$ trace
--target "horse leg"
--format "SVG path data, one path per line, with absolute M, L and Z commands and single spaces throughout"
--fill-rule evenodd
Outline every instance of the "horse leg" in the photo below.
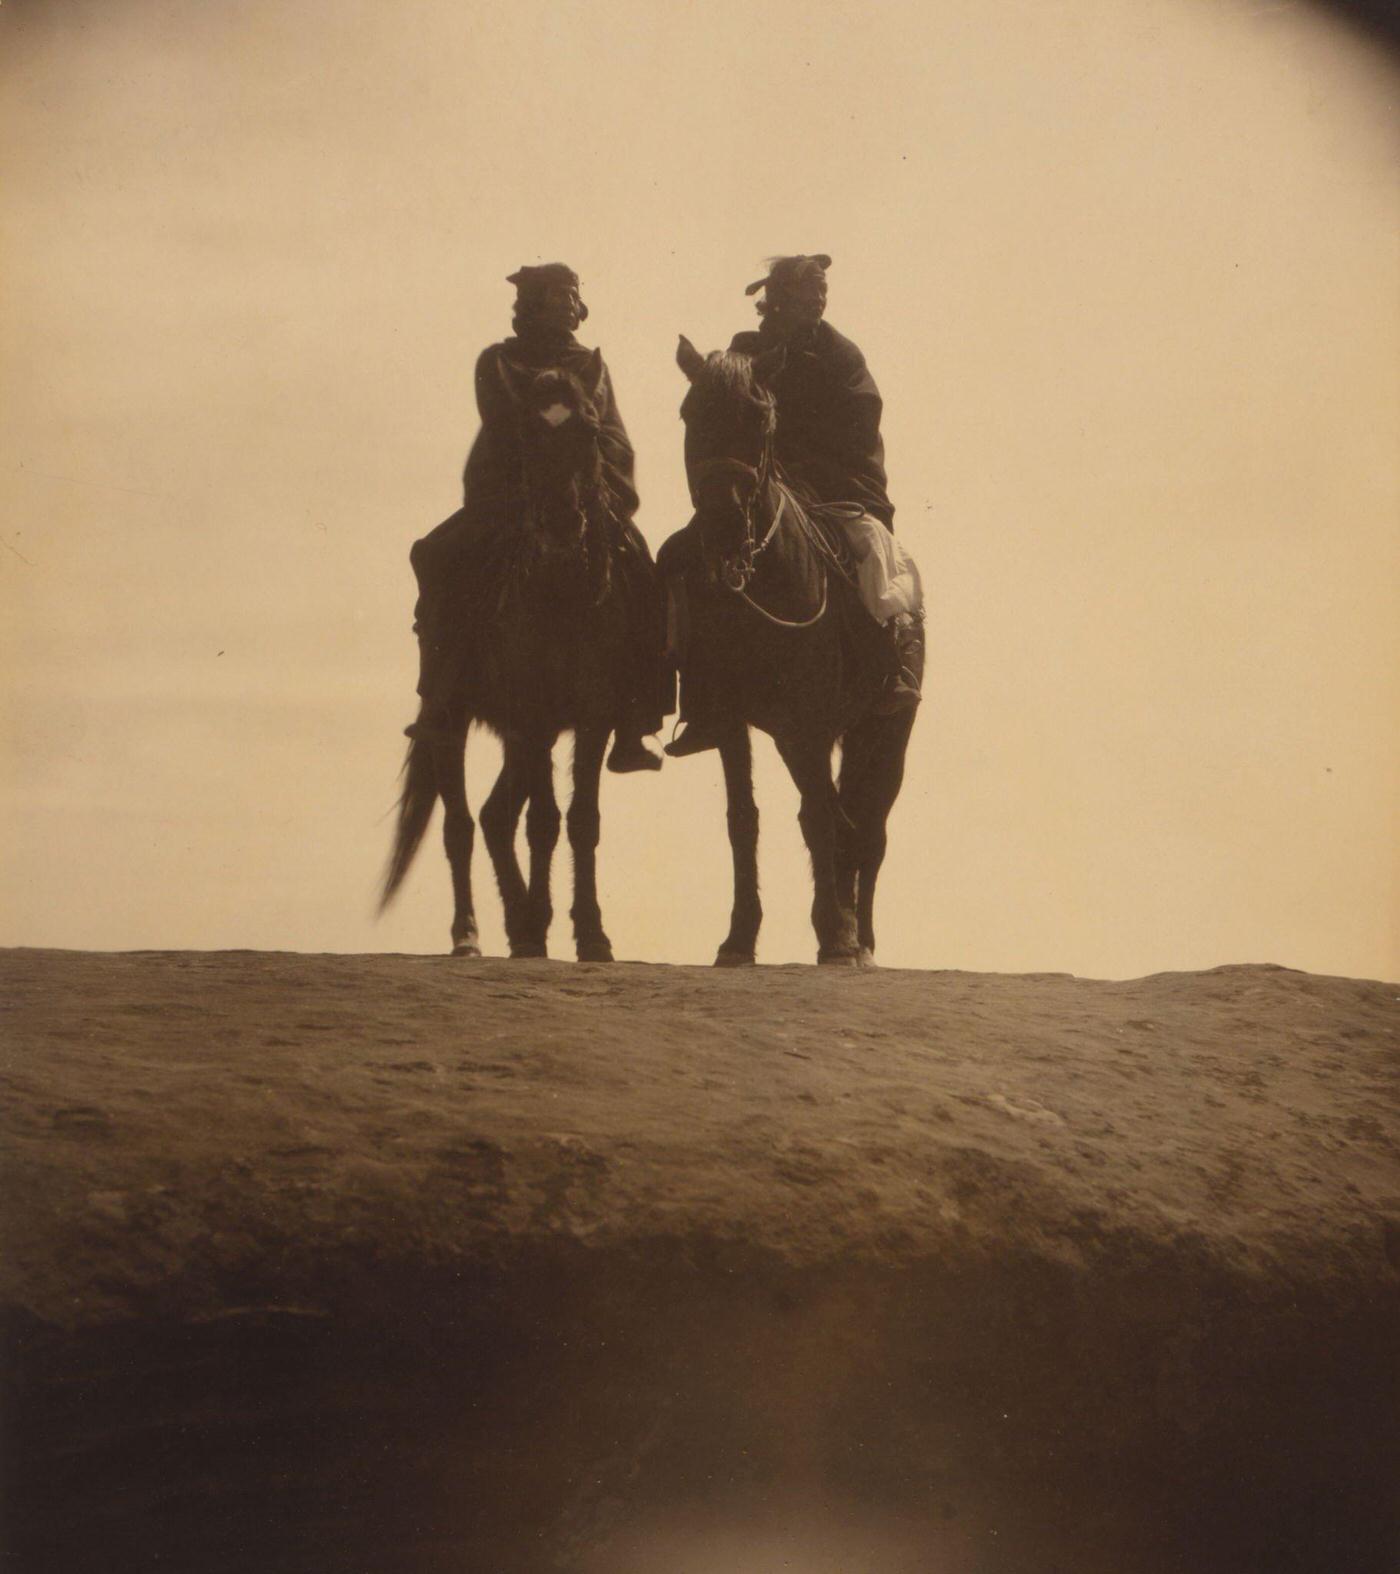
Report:
M 842 738 L 841 766 L 837 786 L 837 806 L 834 862 L 837 899 L 842 908 L 855 911 L 857 904 L 857 882 L 860 857 L 858 830 L 849 785 L 860 773 L 859 741 L 851 733 Z
M 501 771 L 481 810 L 480 820 L 503 903 L 507 937 L 511 957 L 537 957 L 545 954 L 544 948 L 530 937 L 528 892 L 517 859 L 515 845 L 516 832 L 529 790 L 529 748 L 518 740 L 507 739 L 503 741 L 504 757 Z
M 854 966 L 859 955 L 853 908 L 841 902 L 836 879 L 836 828 L 838 823 L 836 789 L 831 775 L 830 746 L 817 740 L 774 740 L 801 796 L 799 821 L 811 858 L 814 889 L 812 920 L 819 944 L 818 963 Z
M 435 774 L 444 812 L 443 841 L 450 869 L 454 900 L 454 910 L 451 933 L 454 957 L 477 957 L 481 955 L 472 889 L 471 870 L 475 836 L 475 825 L 469 810 L 465 779 L 465 737 L 460 747 L 450 743 L 436 743 L 432 745 Z
M 526 835 L 529 852 L 529 881 L 527 895 L 527 924 L 525 938 L 527 945 L 539 947 L 533 954 L 546 955 L 548 934 L 553 914 L 551 895 L 552 859 L 559 839 L 561 816 L 554 790 L 553 777 L 552 743 L 531 748 L 528 760 Z
M 733 858 L 734 894 L 729 933 L 719 949 L 715 966 L 735 966 L 753 964 L 756 959 L 756 942 L 762 916 L 758 884 L 757 856 L 759 816 L 753 793 L 751 744 L 748 727 L 740 724 L 722 733 L 719 744 L 726 788 L 728 829 Z
M 576 728 L 574 745 L 572 794 L 566 820 L 573 865 L 573 902 L 571 911 L 578 961 L 612 962 L 612 946 L 603 928 L 596 886 L 596 851 L 600 837 L 599 785 L 602 763 L 608 732 L 593 725 Z
M 856 856 L 856 913 L 861 965 L 875 966 L 875 938 L 873 912 L 876 885 L 887 847 L 887 819 L 902 785 L 906 750 L 914 717 L 913 711 L 887 717 L 871 716 L 859 723 L 857 747 L 850 756 L 843 756 L 841 801 L 855 827 L 854 845 Z M 852 768 L 848 779 L 847 758 Z

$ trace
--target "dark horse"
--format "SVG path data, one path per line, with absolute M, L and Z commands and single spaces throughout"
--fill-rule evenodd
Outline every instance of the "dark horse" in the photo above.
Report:
M 678 559 L 687 583 L 684 669 L 705 695 L 706 717 L 716 723 L 726 785 L 735 888 L 730 931 L 717 954 L 716 965 L 752 964 L 761 916 L 757 874 L 758 815 L 752 788 L 750 725 L 770 734 L 800 793 L 800 824 L 811 858 L 814 887 L 813 921 L 822 964 L 874 964 L 873 901 L 886 846 L 886 820 L 901 786 L 913 712 L 885 716 L 876 709 L 889 671 L 880 628 L 859 604 L 839 547 L 785 480 L 773 453 L 776 407 L 769 381 L 781 367 L 783 350 L 755 358 L 717 351 L 705 358 L 683 337 L 676 360 L 692 385 L 682 406 L 687 472 L 697 512 L 691 526 L 662 550 L 662 572 L 676 575 Z M 832 782 L 832 753 L 841 744 L 840 781 Z
M 566 820 L 575 876 L 572 918 L 579 960 L 612 961 L 596 893 L 600 771 L 607 739 L 619 716 L 637 641 L 634 619 L 647 610 L 630 607 L 612 557 L 616 530 L 609 508 L 594 398 L 604 367 L 596 351 L 591 372 L 582 379 L 558 368 L 535 372 L 499 359 L 499 372 L 519 419 L 523 467 L 522 517 L 501 521 L 494 566 L 480 574 L 467 620 L 471 641 L 453 713 L 453 741 L 414 740 L 406 758 L 395 840 L 384 882 L 381 910 L 399 889 L 441 797 L 444 807 L 444 839 L 454 890 L 453 954 L 480 956 L 471 880 L 474 827 L 465 792 L 465 739 L 471 722 L 483 723 L 502 739 L 504 758 L 500 774 L 481 810 L 481 824 L 502 898 L 511 956 L 544 957 L 551 918 L 550 874 L 562 819 L 553 788 L 552 747 L 563 731 L 574 732 L 573 791 Z M 515 839 L 524 810 L 530 865 L 527 883 L 516 857 Z

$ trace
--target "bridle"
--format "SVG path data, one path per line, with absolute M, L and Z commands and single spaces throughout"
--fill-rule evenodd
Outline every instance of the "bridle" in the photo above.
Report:
M 577 528 L 577 547 L 583 580 L 592 588 L 592 605 L 601 606 L 611 590 L 609 555 L 605 541 L 601 554 L 595 554 L 589 541 L 594 531 L 596 510 L 608 508 L 608 490 L 602 476 L 598 450 L 599 427 L 596 419 L 590 419 L 591 405 L 586 408 L 575 405 L 574 419 L 583 423 L 592 438 L 597 474 L 586 476 L 576 469 L 569 473 L 567 481 L 554 501 L 562 517 Z M 524 496 L 527 520 L 536 526 L 545 513 L 541 504 L 542 480 L 537 464 L 526 457 L 523 464 Z
M 754 484 L 747 490 L 743 503 L 744 534 L 739 548 L 719 559 L 720 574 L 726 586 L 735 593 L 744 594 L 754 574 L 758 558 L 771 542 L 788 507 L 789 499 L 785 488 L 778 487 L 779 503 L 772 520 L 761 540 L 757 538 L 754 515 L 758 500 L 765 491 L 767 482 L 773 478 L 772 437 L 767 435 L 758 466 L 733 457 L 718 457 L 696 461 L 691 467 L 690 479 L 693 493 L 705 479 L 715 475 L 727 475 L 748 478 Z
M 771 432 L 766 438 L 759 464 L 755 466 L 736 458 L 720 457 L 697 461 L 690 467 L 690 478 L 693 492 L 698 483 L 710 475 L 727 474 L 751 478 L 754 483 L 743 503 L 744 535 L 738 550 L 720 559 L 720 575 L 727 588 L 736 594 L 754 611 L 770 623 L 786 629 L 805 629 L 819 622 L 827 612 L 829 596 L 829 574 L 823 569 L 821 601 L 817 610 L 810 618 L 795 620 L 779 617 L 756 602 L 748 592 L 758 559 L 774 538 L 785 515 L 792 509 L 794 520 L 801 524 L 801 513 L 788 489 L 774 472 Z M 778 497 L 772 520 L 762 538 L 758 540 L 754 520 L 756 504 L 770 480 L 774 482 Z

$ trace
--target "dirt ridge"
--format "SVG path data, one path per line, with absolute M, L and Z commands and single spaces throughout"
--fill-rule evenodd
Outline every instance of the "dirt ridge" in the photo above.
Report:
M 987 1570 L 1390 1567 L 1400 1524 L 1393 1485 L 1400 1173 L 1395 1113 L 1400 987 L 1253 965 L 1111 983 L 1059 975 L 859 974 L 245 953 L 17 953 L 0 954 L 7 1048 L 0 1074 L 6 1205 L 0 1274 L 19 1453 L 16 1567 L 147 1567 L 153 1552 L 199 1569 L 685 1569 L 733 1530 L 808 1568 Z

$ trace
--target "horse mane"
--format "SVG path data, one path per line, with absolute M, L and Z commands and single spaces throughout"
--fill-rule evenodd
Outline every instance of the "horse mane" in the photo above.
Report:
M 499 601 L 509 585 L 524 590 L 537 571 L 540 551 L 551 520 L 567 521 L 576 517 L 581 531 L 577 544 L 594 605 L 600 604 L 613 587 L 612 554 L 622 521 L 622 508 L 609 485 L 602 444 L 604 426 L 601 407 L 582 378 L 563 366 L 540 368 L 519 390 L 522 412 L 536 412 L 562 401 L 574 411 L 569 425 L 577 435 L 567 451 L 565 473 L 553 464 L 541 464 L 543 449 L 562 440 L 559 430 L 537 430 L 520 450 L 521 510 L 513 528 L 498 533 L 486 551 L 479 576 L 487 599 Z M 567 488 L 570 481 L 574 489 L 571 503 Z M 586 447 L 576 446 L 586 433 Z M 562 505 L 563 515 L 552 512 Z
M 707 397 L 714 402 L 753 406 L 762 418 L 765 431 L 771 431 L 776 423 L 776 401 L 772 392 L 761 385 L 754 374 L 752 356 L 736 351 L 715 351 L 708 356 L 687 397 L 687 402 Z
M 573 419 L 585 429 L 594 446 L 594 462 L 588 473 L 579 476 L 591 489 L 600 483 L 602 466 L 601 439 L 603 424 L 600 409 L 583 381 L 571 371 L 562 367 L 547 367 L 537 371 L 524 390 L 522 402 L 528 409 L 538 410 L 556 402 L 566 402 L 574 412 Z M 536 459 L 540 443 L 549 441 L 552 434 L 538 432 L 533 440 L 524 445 L 521 456 L 528 470 Z
M 561 388 L 571 396 L 569 401 L 580 419 L 592 432 L 600 432 L 602 424 L 601 413 L 591 393 L 580 377 L 571 370 L 562 366 L 549 366 L 538 369 L 525 369 L 528 377 L 522 388 L 523 402 L 531 405 L 547 403 L 554 390 Z

